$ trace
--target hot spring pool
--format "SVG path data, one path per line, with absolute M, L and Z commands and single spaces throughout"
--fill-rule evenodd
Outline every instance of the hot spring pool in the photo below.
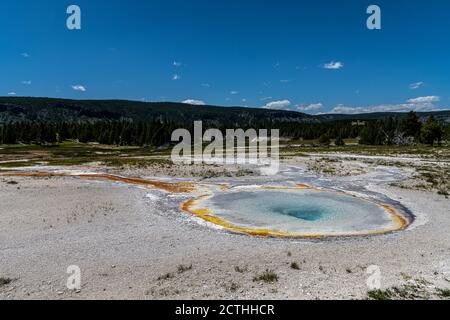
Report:
M 231 190 L 218 193 L 185 203 L 184 209 L 207 221 L 228 229 L 232 231 L 256 235 L 296 237 L 315 237 L 365 235 L 383 233 L 402 229 L 408 224 L 408 220 L 394 208 L 389 205 L 353 196 L 345 193 L 312 189 L 299 189 L 293 188 L 276 190 L 260 188 L 236 191 Z

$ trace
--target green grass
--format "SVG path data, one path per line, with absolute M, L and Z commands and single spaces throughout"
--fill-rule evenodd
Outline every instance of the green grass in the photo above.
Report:
M 227 287 L 226 285 L 226 290 L 230 292 L 236 292 L 240 287 L 240 285 L 234 282 L 231 282 Z
M 400 273 L 400 274 L 402 278 L 406 281 L 411 280 L 412 278 L 411 276 L 403 272 Z
M 6 277 L 0 277 L 0 287 L 1 287 L 5 286 L 9 284 L 14 280 Z
M 437 289 L 437 295 L 442 298 L 450 298 L 450 289 Z
M 254 282 L 262 281 L 268 283 L 273 283 L 278 281 L 278 275 L 272 270 L 266 269 L 262 274 L 256 275 L 253 279 Z
M 236 266 L 235 265 L 234 270 L 239 273 L 244 273 L 248 271 L 248 268 L 246 267 L 242 267 Z
M 32 166 L 36 165 L 40 162 L 44 162 L 48 165 L 53 166 L 63 166 L 82 165 L 93 162 L 98 162 L 113 167 L 122 167 L 126 166 L 143 167 L 150 165 L 171 165 L 172 163 L 169 159 L 170 150 L 158 150 L 154 148 L 105 146 L 106 145 L 78 143 L 67 140 L 67 142 L 56 144 L 50 146 L 30 145 L 4 145 L 0 146 L 0 161 L 4 161 L 0 164 L 0 168 L 8 168 Z M 16 160 L 26 159 L 30 161 L 18 161 Z
M 0 168 L 6 168 L 33 166 L 39 164 L 38 162 L 46 162 L 50 165 L 62 165 L 66 166 L 75 165 L 81 165 L 92 162 L 99 162 L 112 167 L 134 166 L 141 167 L 149 165 L 171 165 L 170 158 L 171 148 L 160 150 L 153 147 L 111 146 L 89 143 L 78 143 L 71 140 L 47 146 L 35 145 L 0 145 L 0 160 L 5 162 L 0 164 Z M 438 160 L 445 161 L 450 160 L 450 147 L 406 146 L 371 146 L 355 145 L 350 141 L 346 141 L 347 145 L 342 147 L 315 147 L 311 146 L 317 141 L 303 141 L 304 147 L 295 146 L 296 140 L 281 146 L 280 154 L 282 158 L 288 156 L 305 156 L 309 153 L 322 153 L 337 152 L 361 155 L 408 155 L 422 157 L 432 157 Z M 28 159 L 30 161 L 13 161 Z
M 389 289 L 387 290 L 375 289 L 377 290 L 371 290 L 367 292 L 367 295 L 369 299 L 374 300 L 391 300 L 393 295 L 391 291 Z
M 36 163 L 32 161 L 24 161 L 22 162 L 10 162 L 0 163 L 0 168 L 6 168 L 4 169 L 12 168 L 27 167 L 36 165 Z
M 172 273 L 167 273 L 165 274 L 160 276 L 156 279 L 160 281 L 161 280 L 168 280 L 174 278 L 174 274 Z
M 413 177 L 417 182 L 412 184 L 410 183 L 396 183 L 395 186 L 403 188 L 415 189 L 419 190 L 434 191 L 439 195 L 448 196 L 450 191 L 450 172 L 446 166 L 427 165 L 423 165 L 417 166 L 411 165 L 409 166 L 415 168 L 416 172 Z
M 355 145 L 349 145 L 337 147 L 336 146 L 324 147 L 317 146 L 317 148 L 307 144 L 302 147 L 292 146 L 293 142 L 285 145 L 280 146 L 281 152 L 294 153 L 298 152 L 301 153 L 326 153 L 333 152 L 352 153 L 360 155 L 379 155 L 383 156 L 390 155 L 405 155 L 425 157 L 434 157 L 443 160 L 450 160 L 450 148 L 447 146 L 434 146 L 434 147 L 422 145 L 416 146 L 377 146 Z
M 134 167 L 145 167 L 151 165 L 170 166 L 173 164 L 171 160 L 167 159 L 141 159 L 129 158 L 125 158 L 121 157 L 123 158 L 115 158 L 103 161 L 104 164 L 108 166 L 115 167 L 131 166 Z
M 296 262 L 292 262 L 290 266 L 292 270 L 293 269 L 296 270 L 300 270 L 300 267 L 298 263 Z
M 192 264 L 188 266 L 183 265 L 179 265 L 177 269 L 180 274 L 190 270 L 192 270 Z
M 435 289 L 437 291 L 430 291 L 429 287 L 430 283 L 424 279 L 421 278 L 417 279 L 411 280 L 406 283 L 400 286 L 394 286 L 390 288 L 383 290 L 380 289 L 376 290 L 372 290 L 367 292 L 367 298 L 374 300 L 427 300 L 433 297 L 433 295 L 437 295 L 440 297 L 444 297 L 446 293 L 450 295 L 450 290 Z

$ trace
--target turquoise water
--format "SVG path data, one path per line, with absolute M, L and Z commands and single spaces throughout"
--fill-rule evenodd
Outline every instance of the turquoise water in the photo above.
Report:
M 215 195 L 211 198 L 203 202 L 198 206 L 210 208 L 212 214 L 243 228 L 259 228 L 285 232 L 310 235 L 323 234 L 358 233 L 388 228 L 395 226 L 389 214 L 381 207 L 375 203 L 345 194 L 329 191 L 301 190 L 273 190 L 251 189 L 249 190 L 229 191 Z
M 319 220 L 324 218 L 327 213 L 322 211 L 321 209 L 316 206 L 312 205 L 306 205 L 306 206 L 291 208 L 293 207 L 275 207 L 272 209 L 275 213 L 279 213 L 279 214 L 291 216 L 296 218 L 308 221 L 314 221 Z

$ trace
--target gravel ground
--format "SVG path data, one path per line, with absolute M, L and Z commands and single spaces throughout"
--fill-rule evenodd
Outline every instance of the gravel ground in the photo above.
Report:
M 318 241 L 294 240 L 261 238 L 232 234 L 202 225 L 178 209 L 179 203 L 187 197 L 110 182 L 87 181 L 69 177 L 52 178 L 0 177 L 0 279 L 10 279 L 10 283 L 0 284 L 0 299 L 281 299 L 366 299 L 368 290 L 366 268 L 371 265 L 379 265 L 383 289 L 420 280 L 431 294 L 437 288 L 450 288 L 450 199 L 428 192 L 416 191 L 376 185 L 376 190 L 402 202 L 414 212 L 425 213 L 416 225 L 405 231 L 379 236 Z M 65 272 L 71 264 L 81 268 L 81 291 L 70 291 L 65 287 L 69 275 Z M 262 274 L 266 270 L 272 270 L 279 278 L 274 282 L 254 281 L 255 276 Z M 298 270 L 291 267 L 292 262 L 298 263 Z

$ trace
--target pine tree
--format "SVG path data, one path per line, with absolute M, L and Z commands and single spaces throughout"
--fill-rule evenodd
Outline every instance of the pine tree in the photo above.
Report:
M 441 125 L 435 121 L 434 117 L 431 115 L 427 120 L 425 124 L 422 128 L 421 131 L 421 138 L 422 142 L 431 145 L 432 147 L 436 141 L 439 145 L 440 144 L 444 131 Z
M 331 141 L 330 140 L 329 135 L 325 133 L 326 134 L 322 134 L 319 138 L 318 142 L 322 145 L 329 146 Z
M 411 111 L 403 118 L 400 124 L 400 129 L 406 136 L 410 136 L 416 138 L 418 138 L 420 134 L 421 126 L 422 126 L 416 113 L 412 111 Z
M 335 141 L 335 145 L 338 146 L 345 146 L 345 144 L 344 140 L 343 140 L 341 135 L 338 135 L 338 136 Z

